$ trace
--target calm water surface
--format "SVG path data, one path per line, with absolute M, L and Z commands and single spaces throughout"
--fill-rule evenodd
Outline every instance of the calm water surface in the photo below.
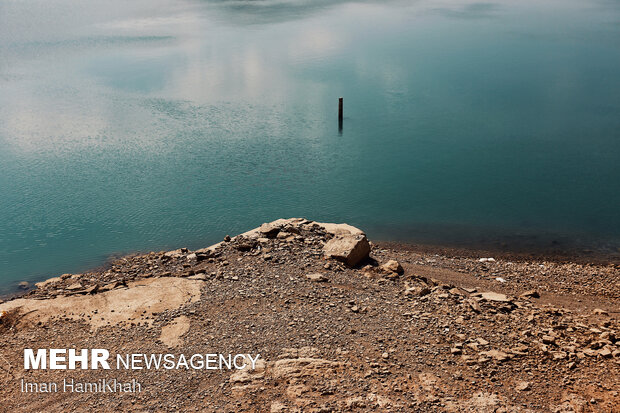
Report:
M 328 221 L 345 221 L 364 228 L 372 238 L 460 244 L 491 243 L 597 247 L 615 251 L 620 245 L 620 0 L 507 1 L 478 3 L 434 1 L 401 1 L 85 0 L 1 0 L 0 5 L 0 291 L 11 290 L 19 280 L 34 281 L 64 272 L 78 272 L 103 263 L 112 254 L 204 245 L 279 217 L 301 216 Z M 344 129 L 338 132 L 337 97 L 345 96 Z

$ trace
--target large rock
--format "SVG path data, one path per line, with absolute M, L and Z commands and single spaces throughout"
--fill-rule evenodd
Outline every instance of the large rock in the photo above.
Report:
M 348 266 L 354 266 L 356 265 L 368 257 L 370 252 L 370 245 L 365 235 L 361 234 L 355 235 L 342 235 L 336 236 L 326 243 L 323 250 L 326 257 L 345 262 Z

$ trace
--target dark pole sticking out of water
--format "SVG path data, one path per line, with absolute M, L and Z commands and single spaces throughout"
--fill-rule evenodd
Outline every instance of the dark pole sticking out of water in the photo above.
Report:
M 340 97 L 339 100 L 338 112 L 339 132 L 342 132 L 343 126 L 343 97 Z

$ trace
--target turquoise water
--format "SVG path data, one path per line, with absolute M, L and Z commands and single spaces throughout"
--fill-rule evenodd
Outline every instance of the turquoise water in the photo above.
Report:
M 510 248 L 519 244 L 594 247 L 614 251 L 620 244 L 620 2 L 616 0 L 586 1 L 418 2 L 349 1 L 3 0 L 0 4 L 0 289 L 9 290 L 20 280 L 34 281 L 64 272 L 77 272 L 102 264 L 109 256 L 130 252 L 205 245 L 279 217 L 303 216 L 323 221 L 344 221 L 364 228 L 372 238 L 465 245 L 490 243 Z M 342 132 L 337 127 L 337 97 L 344 96 L 345 116 Z

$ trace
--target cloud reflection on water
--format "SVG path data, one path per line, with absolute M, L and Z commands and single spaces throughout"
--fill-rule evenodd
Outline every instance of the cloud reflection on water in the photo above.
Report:
M 496 3 L 479 2 L 473 3 L 461 5 L 457 5 L 450 7 L 441 7 L 432 9 L 434 12 L 445 17 L 463 19 L 473 19 L 490 18 L 495 17 L 500 9 L 500 5 Z
M 385 1 L 375 0 L 197 0 L 201 3 L 213 6 L 228 21 L 234 24 L 255 24 L 259 25 L 277 23 L 295 20 L 300 20 L 336 7 L 348 4 L 381 4 L 390 3 L 394 2 L 390 0 Z

